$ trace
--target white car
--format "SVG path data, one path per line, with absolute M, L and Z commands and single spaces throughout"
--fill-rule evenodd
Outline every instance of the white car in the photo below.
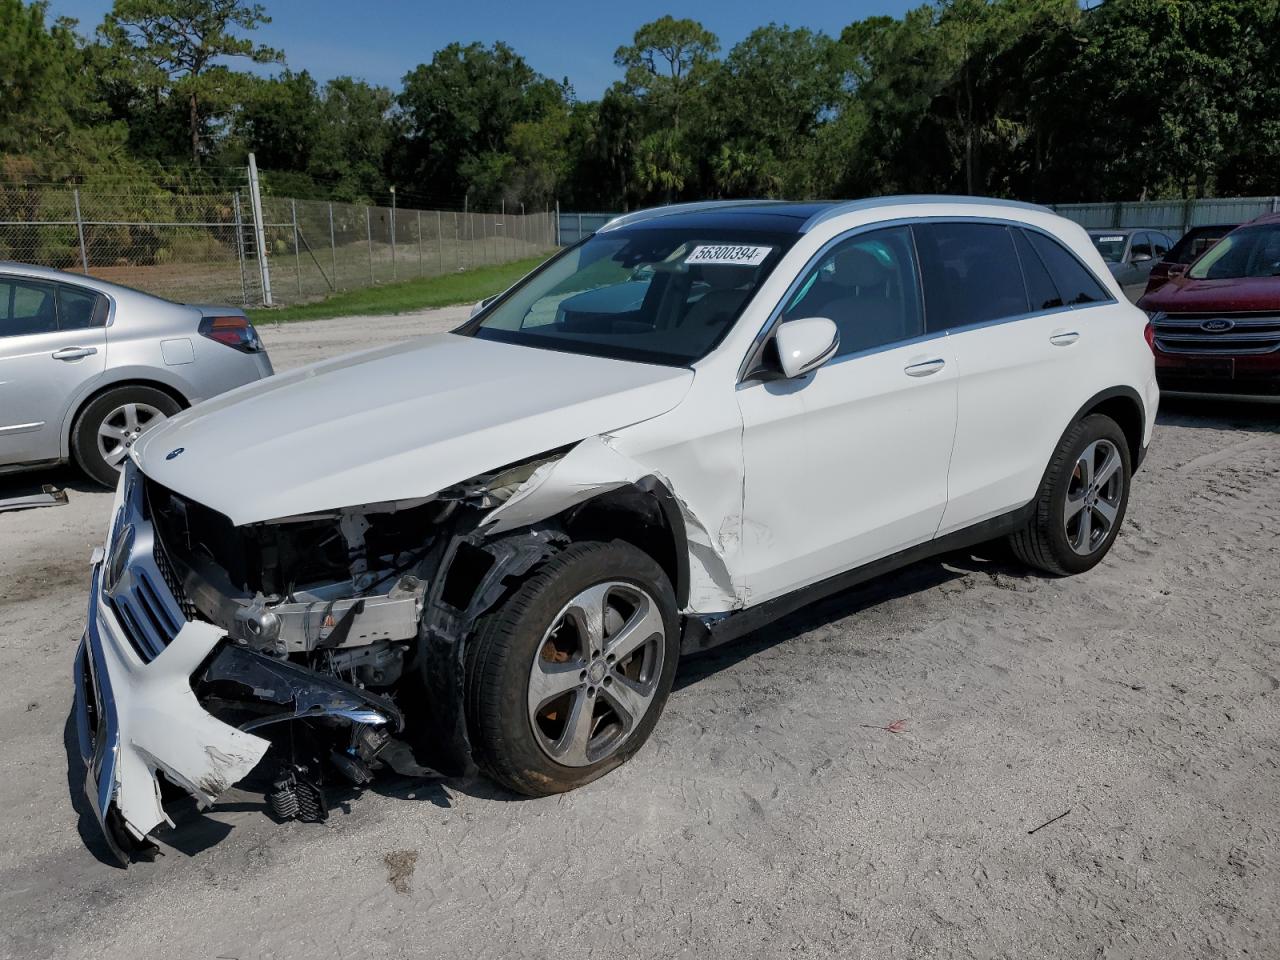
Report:
M 121 483 L 104 554 L 94 568 L 89 625 L 77 664 L 79 722 L 91 797 L 122 860 L 164 819 L 156 772 L 208 803 L 257 764 L 272 745 L 261 733 L 282 730 L 270 800 L 279 816 L 323 817 L 323 774 L 365 783 L 379 766 L 463 774 L 477 767 L 519 794 L 544 795 L 584 785 L 632 757 L 656 725 L 682 655 L 732 639 L 810 601 L 934 553 L 1006 536 L 1026 563 L 1054 575 L 1084 572 L 1104 558 L 1122 525 L 1132 475 L 1150 441 L 1159 396 L 1144 314 L 1126 301 L 1084 230 L 1040 207 L 973 198 L 911 197 L 822 204 L 747 202 L 674 206 L 625 215 L 542 266 L 452 332 L 319 363 L 229 393 L 177 416 L 139 439 Z

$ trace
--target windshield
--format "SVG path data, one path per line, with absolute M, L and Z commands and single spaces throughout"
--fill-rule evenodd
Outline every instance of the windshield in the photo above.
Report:
M 1192 279 L 1220 279 L 1280 276 L 1280 223 L 1241 228 L 1228 235 L 1195 263 L 1187 273 Z
M 1096 248 L 1106 262 L 1117 263 L 1122 261 L 1127 241 L 1127 236 L 1119 234 L 1091 234 L 1090 236 Z
M 1190 264 L 1235 228 L 1231 226 L 1192 227 L 1177 243 L 1164 260 L 1169 263 Z
M 534 274 L 457 332 L 464 335 L 541 348 L 682 367 L 708 354 L 722 339 L 795 238 L 796 234 L 717 229 L 637 227 L 596 234 Z

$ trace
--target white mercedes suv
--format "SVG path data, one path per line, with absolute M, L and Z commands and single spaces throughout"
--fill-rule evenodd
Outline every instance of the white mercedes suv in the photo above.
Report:
M 1028 565 L 1053 575 L 1083 573 L 1107 555 L 1123 520 L 1131 479 L 1150 439 L 1159 398 L 1144 314 L 1126 300 L 1083 229 L 1039 207 L 971 197 L 895 197 L 846 203 L 720 202 L 667 207 L 625 215 L 547 262 L 452 332 L 326 361 L 241 388 L 176 416 L 139 438 L 120 483 L 105 549 L 94 566 L 88 628 L 77 659 L 77 713 L 90 795 L 115 851 L 125 860 L 164 819 L 157 774 L 208 803 L 271 753 L 270 803 L 280 817 L 323 818 L 326 777 L 366 783 L 380 767 L 463 775 L 478 768 L 519 794 L 544 795 L 586 784 L 633 756 L 656 724 L 682 656 L 740 636 L 805 603 L 934 553 L 1004 537 Z

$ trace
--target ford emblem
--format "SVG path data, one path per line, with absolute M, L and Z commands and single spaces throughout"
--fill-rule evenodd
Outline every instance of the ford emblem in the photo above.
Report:
M 186 448 L 182 447 L 179 447 L 170 451 L 165 458 L 167 460 L 173 460 L 182 454 Z
M 1214 318 L 1203 321 L 1199 326 L 1203 331 L 1215 333 L 1219 333 L 1228 331 L 1234 328 L 1235 324 L 1232 320 L 1224 318 Z

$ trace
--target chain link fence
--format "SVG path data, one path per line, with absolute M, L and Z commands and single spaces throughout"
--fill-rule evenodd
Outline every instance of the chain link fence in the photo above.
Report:
M 339 291 L 504 263 L 546 253 L 555 247 L 555 221 L 553 213 L 499 214 L 397 208 L 275 197 L 262 197 L 262 242 L 259 246 L 248 191 L 202 194 L 155 191 L 96 191 L 58 186 L 0 184 L 0 258 L 80 272 L 184 302 L 229 302 L 255 307 L 266 303 L 265 284 L 270 284 L 271 304 L 301 303 Z

